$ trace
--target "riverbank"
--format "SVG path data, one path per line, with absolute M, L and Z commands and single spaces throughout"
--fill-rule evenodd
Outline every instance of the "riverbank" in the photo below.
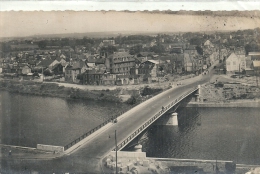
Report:
M 120 92 L 119 90 L 108 90 L 110 89 L 98 91 L 92 90 L 83 90 L 76 88 L 72 88 L 61 86 L 57 84 L 53 83 L 46 83 L 27 81 L 2 80 L 0 84 L 0 90 L 10 91 L 9 92 L 22 94 L 29 95 L 45 96 L 50 97 L 54 97 L 70 99 L 87 99 L 105 101 L 113 102 L 117 103 L 123 101 L 118 96 Z
M 228 76 L 219 75 L 215 75 L 208 83 L 201 85 L 199 96 L 197 101 L 192 101 L 188 103 L 187 107 L 259 107 L 260 105 L 260 89 L 256 84 L 248 83 L 241 82 L 228 77 Z
M 243 100 L 238 100 L 222 102 L 189 102 L 186 107 L 250 107 L 255 108 L 260 107 L 260 99 L 251 100 L 245 99 Z
M 107 89 L 89 90 L 84 88 L 72 87 L 67 87 L 66 85 L 62 85 L 57 83 L 46 83 L 30 81 L 6 80 L 1 80 L 0 86 L 0 90 L 10 91 L 9 92 L 22 94 L 29 95 L 33 95 L 51 97 L 55 97 L 69 99 L 80 99 L 85 100 L 87 99 L 101 101 L 107 101 L 117 103 L 125 103 L 129 105 L 135 105 L 140 103 L 156 95 L 164 90 L 168 90 L 169 86 L 161 88 L 161 87 L 155 88 L 157 87 L 151 87 L 147 85 L 142 87 L 133 89 L 132 88 L 126 89 L 128 88 L 121 88 Z
M 162 167 L 163 166 L 167 166 L 167 167 L 171 172 L 172 173 L 216 173 L 216 164 L 218 169 L 218 173 L 230 173 L 243 174 L 250 171 L 253 171 L 259 167 L 260 166 L 256 165 L 235 164 L 235 172 L 230 172 L 226 171 L 231 167 L 229 166 L 234 166 L 234 163 L 231 161 L 215 160 L 211 160 L 191 159 L 186 159 L 166 158 L 146 158 L 152 160 L 153 160 L 157 163 L 160 163 Z

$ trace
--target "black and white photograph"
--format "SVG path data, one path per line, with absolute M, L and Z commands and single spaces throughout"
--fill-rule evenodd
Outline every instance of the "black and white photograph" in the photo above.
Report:
M 182 10 L 176 11 L 167 10 L 163 11 L 56 11 L 0 11 L 0 156 L 1 160 L 0 173 L 7 174 L 96 174 L 230 174 L 260 174 L 260 169 L 260 60 L 260 11 L 186 11 Z

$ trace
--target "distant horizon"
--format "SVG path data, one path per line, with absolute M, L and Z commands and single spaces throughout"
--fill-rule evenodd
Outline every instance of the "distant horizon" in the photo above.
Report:
M 4 39 L 5 38 L 22 38 L 39 37 L 64 37 L 61 35 L 72 35 L 70 36 L 64 36 L 67 37 L 74 37 L 72 36 L 73 34 L 77 35 L 86 35 L 84 36 L 82 37 L 88 37 L 87 35 L 97 33 L 95 34 L 101 33 L 109 35 L 111 35 L 112 36 L 89 36 L 89 37 L 98 38 L 110 37 L 114 37 L 113 35 L 121 35 L 119 34 L 126 35 L 147 35 L 164 34 L 171 34 L 186 33 L 190 32 L 197 33 L 208 33 L 225 32 L 233 32 L 238 30 L 224 30 L 220 31 L 189 31 L 181 32 L 183 31 L 177 32 L 179 31 L 173 32 L 156 32 L 134 31 L 136 32 L 128 31 L 111 31 L 105 32 L 107 31 L 101 32 L 103 31 L 95 32 L 85 32 L 81 33 L 77 32 L 71 33 L 61 33 L 43 34 L 39 34 L 24 36 L 20 36 L 0 37 L 0 38 Z M 246 28 L 245 30 L 247 30 Z M 79 37 L 81 36 L 77 36 Z M 55 36 L 56 35 L 58 36 Z M 62 36 L 59 36 L 60 35 Z
M 33 37 L 51 35 L 70 35 L 74 34 L 109 33 L 148 33 L 174 33 L 197 32 L 226 32 L 239 30 L 254 29 L 260 26 L 260 17 L 252 14 L 251 18 L 249 14 L 243 16 L 243 13 L 238 13 L 236 17 L 233 13 L 230 17 L 223 12 L 223 15 L 215 14 L 209 14 L 207 13 L 198 15 L 196 14 L 181 14 L 159 13 L 131 12 L 86 12 L 60 11 L 58 12 L 0 12 L 1 23 L 0 24 L 0 38 L 14 38 Z

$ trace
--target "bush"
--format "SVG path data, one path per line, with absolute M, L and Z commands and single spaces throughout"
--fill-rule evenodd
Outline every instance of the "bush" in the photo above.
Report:
M 226 162 L 225 164 L 225 168 L 228 173 L 234 173 L 236 169 L 236 163 L 232 162 Z
M 135 96 L 131 96 L 131 98 L 130 98 L 125 102 L 128 104 L 132 105 L 136 104 L 137 100 Z
M 141 94 L 143 96 L 151 95 L 156 94 L 157 94 L 163 90 L 161 88 L 157 88 L 153 89 L 154 88 L 149 88 L 147 85 L 143 90 Z

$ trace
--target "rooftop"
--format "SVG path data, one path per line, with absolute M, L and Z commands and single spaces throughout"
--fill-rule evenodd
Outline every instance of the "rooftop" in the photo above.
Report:
M 253 66 L 259 68 L 260 68 L 260 61 L 253 61 Z
M 260 55 L 260 52 L 249 52 L 248 55 L 251 56 Z

